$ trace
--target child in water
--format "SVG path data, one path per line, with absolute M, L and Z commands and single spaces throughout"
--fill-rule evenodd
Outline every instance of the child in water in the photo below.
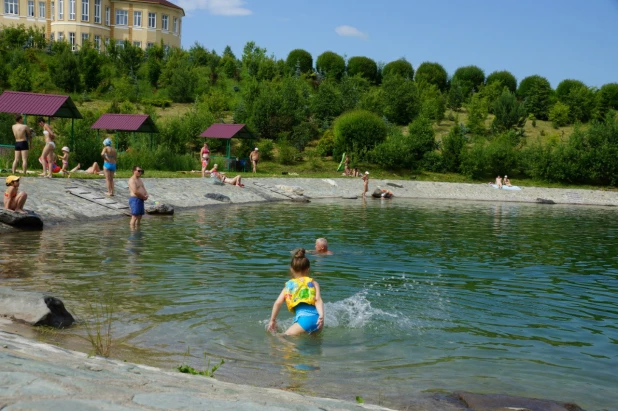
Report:
M 277 328 L 276 319 L 282 304 L 285 302 L 289 310 L 295 314 L 294 323 L 283 333 L 288 336 L 296 336 L 305 333 L 310 334 L 321 330 L 324 323 L 324 308 L 321 296 L 319 284 L 308 276 L 310 272 L 310 263 L 306 256 L 304 247 L 293 250 L 293 257 L 290 264 L 290 270 L 292 277 L 286 284 L 273 306 L 272 312 L 267 331 L 276 332 Z

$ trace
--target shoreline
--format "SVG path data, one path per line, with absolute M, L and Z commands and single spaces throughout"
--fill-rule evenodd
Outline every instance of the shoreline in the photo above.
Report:
M 193 209 L 218 205 L 231 205 L 317 199 L 339 198 L 343 201 L 355 201 L 349 197 L 361 198 L 362 180 L 353 178 L 291 178 L 261 177 L 243 179 L 246 188 L 214 185 L 210 178 L 145 178 L 144 183 L 150 196 L 147 206 L 157 202 L 173 206 L 177 210 Z M 127 210 L 115 208 L 127 205 L 129 196 L 127 179 L 116 179 L 116 197 L 105 198 L 105 180 L 24 178 L 20 188 L 28 194 L 26 209 L 34 211 L 42 218 L 46 227 L 59 224 L 76 223 L 122 217 Z M 398 198 L 436 200 L 534 203 L 541 204 L 541 200 L 550 204 L 596 206 L 613 207 L 618 206 L 618 192 L 597 190 L 525 187 L 519 191 L 501 190 L 493 188 L 486 184 L 454 183 L 389 180 L 370 180 L 368 196 L 377 187 L 387 188 L 394 193 L 394 202 Z M 72 194 L 67 191 L 72 189 L 118 203 L 113 207 L 108 207 Z M 229 198 L 229 203 L 205 197 L 207 194 L 213 196 L 225 196 Z M 0 231 L 13 229 L 0 223 Z

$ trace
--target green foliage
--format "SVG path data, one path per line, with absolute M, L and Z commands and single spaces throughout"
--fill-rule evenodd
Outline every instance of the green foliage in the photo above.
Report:
M 146 105 L 150 105 L 156 107 L 166 108 L 171 106 L 172 102 L 171 100 L 165 99 L 155 98 L 157 99 L 143 99 L 141 100 L 142 104 Z
M 312 122 L 304 121 L 299 124 L 293 127 L 292 133 L 289 135 L 288 140 L 294 147 L 298 152 L 302 152 L 310 141 L 315 140 L 318 136 L 318 132 L 317 128 Z
M 511 93 L 516 93 L 517 89 L 517 81 L 514 75 L 508 71 L 505 70 L 501 71 L 495 71 L 488 75 L 486 80 L 486 84 L 489 85 L 495 82 L 500 82 L 504 88 L 506 86 Z
M 61 53 L 55 55 L 50 66 L 53 80 L 57 86 L 67 92 L 75 92 L 80 90 L 80 75 L 78 62 L 74 54 L 70 50 L 66 49 Z
M 326 51 L 318 56 L 316 63 L 316 71 L 324 76 L 328 78 L 333 78 L 337 80 L 341 79 L 345 71 L 345 61 L 343 57 L 331 51 Z
M 443 66 L 438 63 L 427 62 L 423 62 L 418 68 L 416 72 L 415 81 L 420 84 L 424 82 L 436 86 L 441 92 L 445 92 L 447 89 L 447 84 L 448 76 L 446 71 Z
M 462 153 L 465 147 L 466 141 L 465 133 L 461 126 L 455 124 L 450 130 L 448 135 L 442 138 L 441 145 L 441 149 L 444 168 L 445 166 L 446 171 L 455 172 L 459 172 L 462 158 Z
M 560 83 L 556 91 L 557 99 L 569 107 L 569 118 L 572 123 L 579 121 L 584 123 L 593 117 L 593 113 L 595 109 L 595 97 L 593 93 L 586 85 L 579 81 L 575 80 L 565 80 Z
M 96 89 L 99 85 L 101 81 L 101 73 L 102 59 L 100 54 L 97 50 L 93 49 L 89 42 L 86 42 L 82 47 L 79 54 L 78 61 L 79 70 L 82 77 L 82 83 L 86 91 L 90 91 Z
M 342 113 L 356 108 L 364 93 L 366 93 L 369 89 L 369 82 L 364 78 L 359 75 L 352 77 L 345 75 L 342 79 L 339 86 L 342 98 Z
M 465 98 L 466 98 L 474 91 L 478 91 L 480 87 L 485 81 L 485 75 L 483 70 L 476 66 L 472 65 L 458 68 L 455 72 L 453 76 L 453 81 L 457 81 L 463 89 Z
M 392 128 L 386 141 L 379 144 L 371 151 L 370 156 L 373 161 L 382 166 L 395 169 L 417 169 L 421 167 L 422 161 L 428 153 L 431 153 L 436 147 L 433 128 L 429 119 L 419 117 L 409 125 L 409 129 L 407 134 L 403 134 L 400 128 Z
M 497 136 L 489 142 L 485 140 L 478 140 L 473 144 L 463 151 L 461 166 L 460 167 L 461 173 L 471 178 L 477 179 L 506 174 L 516 174 L 519 169 L 519 153 L 514 144 L 518 140 L 514 131 L 509 131 Z
M 586 87 L 584 83 L 578 80 L 570 79 L 566 79 L 560 82 L 556 88 L 556 94 L 557 98 L 561 101 L 565 101 L 565 100 L 573 89 L 577 88 Z
M 14 70 L 10 73 L 9 78 L 9 82 L 13 90 L 18 91 L 24 92 L 28 92 L 32 90 L 32 84 L 30 72 L 27 65 L 25 66 L 20 65 Z
M 290 72 L 295 73 L 297 69 L 301 72 L 298 74 L 306 73 L 310 73 L 313 69 L 313 59 L 311 55 L 308 51 L 301 49 L 296 49 L 291 51 L 288 55 L 286 60 L 286 64 L 289 68 Z
M 482 136 L 486 134 L 486 128 L 485 124 L 488 114 L 488 108 L 486 102 L 478 92 L 472 98 L 467 106 L 468 114 L 468 121 L 466 125 L 472 134 L 478 136 Z
M 503 85 L 501 81 L 494 81 L 480 87 L 479 93 L 486 102 L 489 110 L 489 113 L 493 113 L 493 108 L 494 104 L 499 98 L 502 94 L 505 89 L 510 90 Z
M 549 119 L 552 123 L 553 127 L 556 128 L 562 127 L 570 124 L 570 117 L 571 119 L 570 111 L 570 107 L 562 102 L 558 101 L 550 110 L 549 115 Z
M 523 104 L 519 102 L 514 94 L 505 87 L 504 91 L 500 96 L 493 104 L 493 112 L 495 117 L 492 123 L 492 129 L 494 133 L 500 133 L 514 128 L 523 129 L 527 118 L 526 110 Z
M 396 74 L 385 77 L 382 86 L 384 101 L 384 113 L 388 120 L 397 124 L 408 124 L 417 115 L 420 109 L 420 105 L 418 93 L 415 83 L 411 80 L 403 78 Z
M 518 97 L 524 101 L 527 112 L 534 115 L 538 119 L 547 120 L 550 106 L 551 88 L 549 81 L 543 77 L 535 75 L 524 78 L 520 83 L 517 92 Z
M 325 157 L 333 155 L 334 145 L 334 139 L 332 130 L 328 129 L 330 130 L 326 130 L 318 142 L 316 147 L 316 151 L 319 156 Z
M 272 160 L 273 158 L 274 144 L 272 140 L 265 139 L 259 141 L 256 146 L 259 150 L 261 159 L 266 160 Z
M 361 159 L 365 158 L 367 152 L 371 150 L 378 144 L 385 140 L 387 133 L 387 128 L 383 120 L 375 114 L 364 110 L 357 110 L 342 114 L 335 122 L 333 129 L 335 144 L 335 156 L 344 153 L 354 153 Z
M 410 63 L 404 58 L 402 58 L 391 62 L 385 65 L 382 71 L 382 75 L 385 79 L 385 77 L 393 75 L 397 75 L 405 79 L 410 80 L 414 79 L 414 70 L 411 63 Z
M 426 85 L 421 90 L 420 96 L 421 104 L 420 114 L 425 117 L 439 123 L 443 120 L 446 106 L 445 98 L 439 90 L 437 86 L 433 85 Z
M 408 126 L 409 138 L 411 143 L 409 149 L 411 152 L 415 161 L 418 161 L 424 157 L 426 153 L 434 151 L 436 148 L 435 133 L 430 120 L 424 117 L 418 117 Z
M 194 71 L 190 68 L 190 64 L 187 59 L 182 59 L 179 64 L 176 70 L 172 73 L 168 88 L 169 97 L 175 102 L 190 102 L 195 100 L 195 96 L 198 79 Z
M 214 374 L 218 369 L 221 366 L 225 363 L 224 359 L 221 359 L 220 363 L 211 367 L 210 366 L 210 358 L 206 365 L 206 352 L 204 352 L 204 360 L 205 366 L 204 370 L 200 371 L 184 363 L 177 367 L 178 371 L 182 373 L 185 373 L 193 375 L 199 375 L 214 378 Z M 188 348 L 186 356 L 190 356 L 190 351 Z
M 343 101 L 341 92 L 334 80 L 325 80 L 320 83 L 317 93 L 313 95 L 310 101 L 310 108 L 311 112 L 318 121 L 325 121 L 329 123 L 343 112 Z
M 250 76 L 257 76 L 260 66 L 266 57 L 267 49 L 258 47 L 255 42 L 251 41 L 244 46 L 242 60 L 242 65 L 247 71 Z
M 280 164 L 285 165 L 290 165 L 295 164 L 298 153 L 296 149 L 287 141 L 284 139 L 279 142 L 277 146 L 278 150 L 278 160 Z
M 360 109 L 369 111 L 378 114 L 379 116 L 383 116 L 385 111 L 385 105 L 386 101 L 385 94 L 383 88 L 379 87 L 373 87 L 363 94 L 359 102 L 357 107 Z
M 462 105 L 465 99 L 466 95 L 466 91 L 464 87 L 459 80 L 455 79 L 452 82 L 448 92 L 447 99 L 447 106 L 452 110 L 457 111 Z
M 349 76 L 354 76 L 359 75 L 370 82 L 374 84 L 377 80 L 377 65 L 375 61 L 367 57 L 361 56 L 357 56 L 349 59 L 347 67 L 347 71 Z

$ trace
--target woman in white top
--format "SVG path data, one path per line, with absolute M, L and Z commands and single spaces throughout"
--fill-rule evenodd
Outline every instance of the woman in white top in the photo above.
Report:
M 38 117 L 37 121 L 40 127 L 43 128 L 43 132 L 46 143 L 41 156 L 39 159 L 43 167 L 43 172 L 40 176 L 51 178 L 52 176 L 53 159 L 53 155 L 55 148 L 55 135 L 51 128 L 45 121 L 42 117 Z

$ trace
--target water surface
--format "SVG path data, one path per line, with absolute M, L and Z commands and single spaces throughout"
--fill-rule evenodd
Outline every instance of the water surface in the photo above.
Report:
M 358 394 L 368 402 L 404 407 L 413 396 L 458 390 L 530 396 L 575 402 L 588 409 L 614 409 L 618 401 L 618 297 L 617 210 L 606 208 L 400 200 L 317 201 L 310 204 L 277 204 L 204 208 L 168 218 L 144 220 L 141 231 L 130 232 L 127 219 L 64 227 L 37 233 L 22 233 L 0 237 L 0 283 L 14 288 L 50 291 L 64 298 L 68 307 L 86 307 L 89 302 L 104 300 L 113 292 L 115 303 L 115 336 L 124 337 L 134 346 L 172 353 L 167 365 L 175 367 L 189 348 L 192 354 L 185 359 L 197 368 L 203 367 L 202 352 L 214 363 L 223 357 L 227 363 L 216 372 L 219 379 L 352 399 Z M 316 237 L 327 236 L 333 256 L 311 256 L 312 274 L 322 287 L 326 316 L 324 333 L 316 338 L 281 339 L 264 332 L 272 304 L 286 281 L 291 249 L 300 246 L 311 248 Z M 283 308 L 279 318 L 282 328 L 291 325 L 291 316 Z

